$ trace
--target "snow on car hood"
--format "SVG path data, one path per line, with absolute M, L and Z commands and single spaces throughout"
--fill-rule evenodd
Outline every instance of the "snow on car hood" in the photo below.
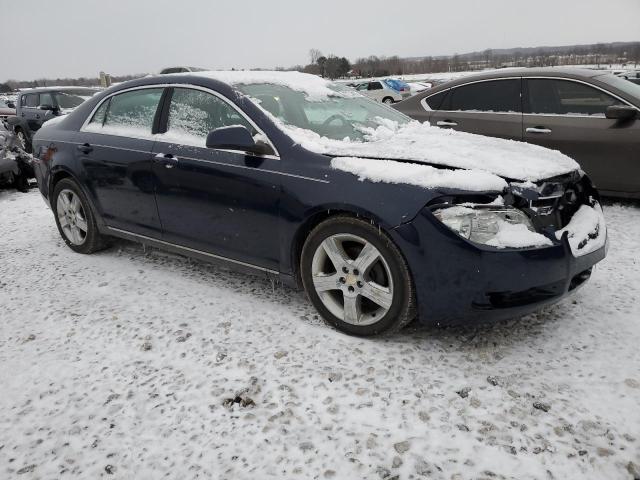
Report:
M 365 137 L 367 141 L 335 140 L 323 137 L 312 131 L 282 124 L 287 134 L 303 147 L 315 152 L 332 156 L 395 160 L 409 160 L 439 166 L 481 171 L 511 179 L 525 181 L 537 181 L 560 175 L 566 174 L 579 169 L 579 165 L 569 157 L 557 151 L 518 141 L 500 139 L 433 127 L 427 123 L 412 122 L 400 126 L 396 122 L 386 121 L 375 129 L 367 129 Z
M 361 159 L 407 160 L 438 166 L 468 170 L 520 181 L 537 181 L 579 170 L 579 165 L 569 157 L 557 151 L 522 142 L 488 137 L 434 127 L 414 121 L 403 124 L 387 119 L 377 117 L 379 125 L 375 128 L 363 127 L 359 129 L 364 135 L 364 141 L 346 138 L 341 140 L 327 138 L 313 131 L 284 123 L 259 105 L 259 101 L 252 99 L 274 123 L 298 144 L 311 151 L 335 157 L 351 157 L 350 162 L 338 162 L 333 168 L 340 168 L 348 163 L 352 171 L 354 158 Z M 251 71 L 212 71 L 191 73 L 191 75 L 211 78 L 234 86 L 261 83 L 281 85 L 304 93 L 306 98 L 312 101 L 322 101 L 332 96 L 361 96 L 358 92 L 346 89 L 338 90 L 331 88 L 331 82 L 318 76 L 295 72 Z M 440 175 L 436 182 L 443 186 L 448 186 L 448 175 Z M 387 181 L 376 169 L 377 181 Z M 417 174 L 426 179 L 427 172 L 422 168 Z M 385 164 L 388 169 L 400 168 L 393 164 Z M 365 169 L 360 168 L 362 178 L 366 178 Z M 404 168 L 402 175 L 406 177 L 407 172 Z M 493 178 L 494 185 L 500 181 Z M 435 182 L 427 181 L 430 186 Z

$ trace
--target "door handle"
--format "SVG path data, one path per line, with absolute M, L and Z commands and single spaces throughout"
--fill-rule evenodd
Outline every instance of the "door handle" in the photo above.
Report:
M 23 111 L 21 114 L 22 117 L 25 117 L 25 113 Z
M 165 168 L 169 169 L 173 168 L 178 165 L 179 161 L 178 157 L 171 154 L 158 153 L 154 157 L 155 162 L 163 164 Z
M 87 154 L 93 151 L 93 147 L 88 143 L 83 143 L 85 144 L 78 145 L 77 148 L 80 152 Z
M 448 120 L 441 120 L 437 121 L 436 125 L 440 127 L 453 127 L 459 125 L 457 124 L 459 123 Z
M 529 127 L 525 129 L 526 133 L 545 134 L 553 133 L 552 132 L 552 130 L 544 127 Z

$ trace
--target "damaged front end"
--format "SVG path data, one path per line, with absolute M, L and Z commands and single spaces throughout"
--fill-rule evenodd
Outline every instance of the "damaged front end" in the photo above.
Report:
M 509 248 L 539 248 L 565 242 L 575 257 L 592 252 L 606 245 L 606 226 L 597 191 L 586 176 L 575 173 L 537 183 L 529 182 L 510 182 L 508 188 L 500 194 L 465 195 L 438 197 L 427 206 L 435 217 L 461 236 L 473 242 L 500 249 Z
M 593 266 L 605 257 L 607 248 L 607 232 L 598 194 L 587 176 L 575 173 L 538 182 L 511 182 L 503 192 L 470 194 L 465 192 L 440 196 L 431 201 L 413 221 L 397 227 L 396 232 L 406 241 L 430 240 L 409 263 L 422 262 L 423 269 L 415 272 L 420 320 L 425 323 L 450 324 L 497 320 L 518 317 L 534 311 L 545 305 L 554 303 L 584 284 L 590 277 Z

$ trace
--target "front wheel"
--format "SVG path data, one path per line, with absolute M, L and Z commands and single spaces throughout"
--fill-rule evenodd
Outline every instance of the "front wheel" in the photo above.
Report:
M 411 276 L 405 261 L 398 249 L 388 236 L 369 223 L 352 217 L 340 216 L 325 220 L 313 230 L 306 241 L 301 256 L 301 271 L 303 284 L 310 299 L 327 323 L 346 333 L 363 336 L 396 331 L 413 319 L 415 311 L 415 298 Z
M 73 250 L 79 253 L 89 254 L 104 248 L 107 244 L 104 238 L 99 232 L 95 217 L 92 211 L 88 200 L 76 182 L 69 178 L 64 178 L 56 184 L 53 192 L 51 205 L 59 232 L 66 244 Z
M 389 97 L 385 97 L 382 101 L 384 104 L 389 105 L 393 104 L 394 102 L 393 98 Z

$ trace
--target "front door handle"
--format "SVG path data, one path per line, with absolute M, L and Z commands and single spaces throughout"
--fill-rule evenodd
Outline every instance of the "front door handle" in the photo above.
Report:
M 545 134 L 553 133 L 552 132 L 552 130 L 545 127 L 537 126 L 539 127 L 529 127 L 525 129 L 526 133 Z
M 93 151 L 93 147 L 88 143 L 83 143 L 85 144 L 78 145 L 77 148 L 80 152 L 87 154 Z
M 178 157 L 171 154 L 159 153 L 155 155 L 154 160 L 156 162 L 164 165 L 168 169 L 173 168 L 178 165 L 179 161 Z
M 459 123 L 448 120 L 441 120 L 437 121 L 436 125 L 440 127 L 453 127 L 459 125 L 457 124 Z

